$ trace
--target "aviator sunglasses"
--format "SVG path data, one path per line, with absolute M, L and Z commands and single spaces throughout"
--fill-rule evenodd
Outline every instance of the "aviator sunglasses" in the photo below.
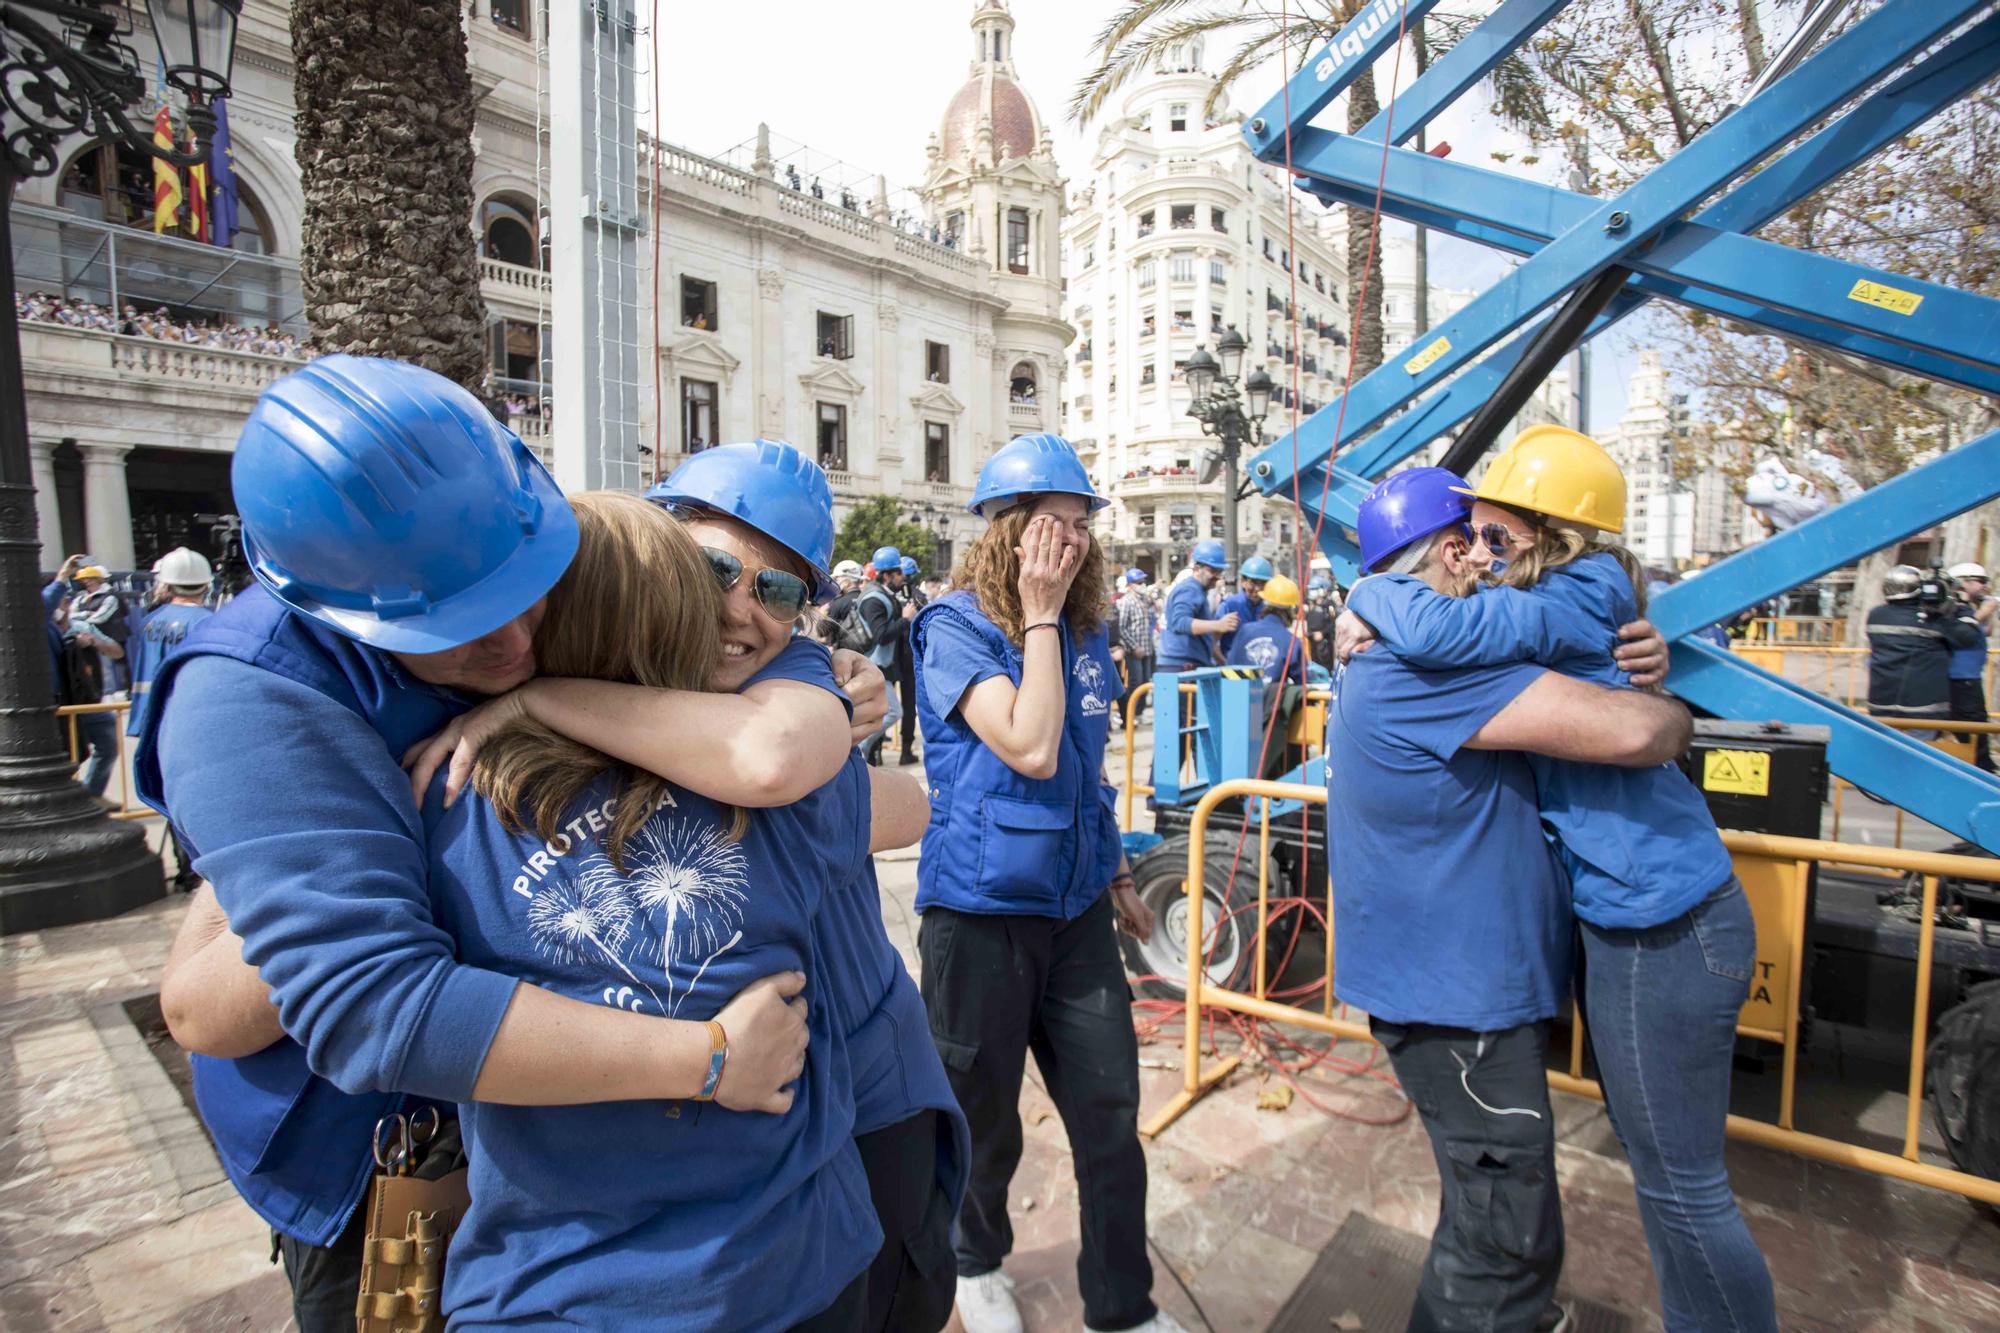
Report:
M 810 602 L 811 590 L 806 581 L 791 573 L 767 567 L 756 571 L 751 587 L 754 598 L 765 613 L 781 624 L 787 624 L 797 620 Z M 745 565 L 736 556 L 713 547 L 702 546 L 701 551 L 723 591 L 732 590 L 745 572 Z

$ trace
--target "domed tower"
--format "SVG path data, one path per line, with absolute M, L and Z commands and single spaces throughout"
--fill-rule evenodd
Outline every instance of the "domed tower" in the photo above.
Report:
M 1051 135 L 1016 78 L 1013 19 L 1005 0 L 977 0 L 970 24 L 975 45 L 968 78 L 948 103 L 939 131 L 930 140 L 922 192 L 930 218 L 954 245 L 995 274 L 995 290 L 1009 305 L 995 317 L 991 355 L 997 402 L 1007 405 L 1005 422 L 997 423 L 988 450 L 1016 433 L 1057 429 L 1064 347 L 1074 333 L 1061 317 L 1061 234 L 1064 210 L 1064 183 L 1055 160 Z

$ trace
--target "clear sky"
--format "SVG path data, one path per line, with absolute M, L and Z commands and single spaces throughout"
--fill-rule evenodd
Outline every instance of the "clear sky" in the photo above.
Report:
M 730 4 L 686 5 L 660 2 L 658 42 L 662 138 L 715 157 L 753 138 L 759 121 L 769 124 L 781 154 L 791 145 L 809 145 L 812 156 L 798 155 L 801 172 L 827 175 L 829 189 L 850 182 L 865 190 L 875 173 L 885 176 L 892 191 L 916 185 L 925 169 L 924 147 L 972 60 L 971 0 L 868 0 L 839 4 L 818 0 L 768 0 L 753 7 Z M 1075 186 L 1089 176 L 1088 140 L 1065 116 L 1071 90 L 1090 66 L 1094 35 L 1118 8 L 1114 0 L 1011 0 L 1016 23 L 1015 60 L 1022 82 L 1053 134 L 1058 161 Z M 1489 151 L 1522 148 L 1483 113 L 1483 100 L 1475 90 L 1432 129 L 1431 141 L 1449 140 L 1456 160 L 1492 167 Z M 1592 426 L 1603 427 L 1622 411 L 1626 377 L 1636 362 L 1626 327 L 1601 340 L 1592 370 Z M 1504 260 L 1478 246 L 1434 241 L 1431 278 L 1436 285 L 1481 288 L 1505 271 Z M 1275 65 L 1244 80 L 1232 102 L 1248 112 L 1279 87 Z M 1228 50 L 1210 49 L 1207 64 L 1218 68 Z M 1386 97 L 1390 61 L 1377 66 Z M 1406 54 L 1401 82 L 1414 77 Z

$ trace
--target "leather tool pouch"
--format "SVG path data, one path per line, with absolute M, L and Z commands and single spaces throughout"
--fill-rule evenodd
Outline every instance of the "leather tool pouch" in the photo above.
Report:
M 469 1206 L 468 1174 L 455 1120 L 449 1121 L 412 1176 L 378 1172 L 372 1179 L 366 1203 L 367 1226 L 357 1310 L 357 1333 L 439 1333 L 445 1327 L 441 1301 L 446 1251 L 452 1234 Z

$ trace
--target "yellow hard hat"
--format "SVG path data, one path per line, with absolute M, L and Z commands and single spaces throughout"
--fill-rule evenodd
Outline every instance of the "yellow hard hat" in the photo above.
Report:
M 1521 432 L 1506 449 L 1491 461 L 1477 487 L 1461 491 L 1478 499 L 1536 513 L 1611 533 L 1621 533 L 1627 488 L 1620 468 L 1601 445 L 1586 435 L 1559 425 L 1537 424 Z
M 1296 610 L 1301 602 L 1300 590 L 1294 580 L 1284 575 L 1276 575 L 1264 582 L 1260 596 L 1263 603 L 1267 605 Z
M 75 578 L 80 580 L 87 579 L 104 579 L 108 577 L 108 572 L 104 567 L 97 565 L 86 565 L 78 569 L 75 573 Z

